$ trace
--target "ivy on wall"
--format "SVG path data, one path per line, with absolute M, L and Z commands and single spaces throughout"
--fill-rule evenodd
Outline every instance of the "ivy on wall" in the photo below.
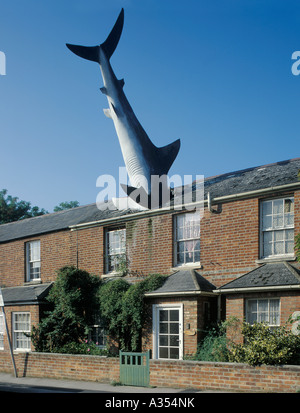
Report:
M 38 326 L 33 327 L 31 335 L 32 342 L 36 351 L 51 352 L 98 354 L 100 349 L 87 342 L 89 327 L 94 324 L 93 319 L 95 315 L 100 317 L 103 326 L 109 338 L 110 343 L 125 351 L 139 351 L 141 347 L 142 329 L 150 316 L 144 302 L 144 294 L 160 287 L 164 282 L 166 277 L 161 275 L 152 275 L 135 284 L 130 284 L 121 278 L 104 282 L 98 277 L 74 267 L 65 267 L 58 271 L 56 280 L 47 298 L 52 307 L 51 311 L 47 311 Z

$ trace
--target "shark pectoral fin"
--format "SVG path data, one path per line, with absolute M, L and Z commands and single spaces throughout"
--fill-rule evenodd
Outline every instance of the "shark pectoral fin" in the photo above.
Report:
M 103 111 L 106 117 L 111 118 L 112 118 L 111 114 L 111 110 L 109 108 L 105 108 L 104 110 L 103 108 Z
M 117 117 L 121 117 L 121 114 L 119 110 L 115 107 L 113 103 L 111 103 L 113 109 L 115 114 L 116 114 Z

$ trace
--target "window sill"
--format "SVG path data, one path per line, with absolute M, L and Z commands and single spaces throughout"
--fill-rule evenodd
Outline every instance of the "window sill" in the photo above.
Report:
M 123 276 L 122 272 L 112 272 L 110 273 L 106 273 L 101 275 L 101 278 L 108 278 L 117 277 L 121 277 Z
M 182 264 L 172 267 L 171 270 L 176 271 L 182 270 L 199 269 L 203 268 L 199 261 L 198 263 L 183 264 L 182 266 Z
M 290 261 L 295 261 L 296 259 L 297 258 L 293 255 L 283 255 L 281 256 L 276 256 L 264 258 L 259 259 L 255 261 L 258 264 L 262 264 L 275 262 Z
M 41 284 L 42 282 L 42 281 L 39 277 L 39 279 L 29 281 L 25 281 L 24 284 L 24 285 L 29 286 L 27 285 L 32 285 Z

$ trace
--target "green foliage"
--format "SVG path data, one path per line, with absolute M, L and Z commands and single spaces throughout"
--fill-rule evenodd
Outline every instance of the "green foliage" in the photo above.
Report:
M 266 364 L 270 365 L 285 364 L 300 364 L 300 336 L 294 334 L 284 326 L 272 328 L 263 323 L 256 323 L 252 325 L 243 322 L 242 329 L 242 333 L 244 337 L 244 344 L 234 344 L 230 350 L 229 355 L 229 361 L 247 363 L 254 366 L 255 365 Z
M 43 209 L 39 210 L 40 209 L 36 206 L 31 207 L 30 202 L 19 200 L 19 197 L 12 197 L 11 195 L 7 195 L 8 190 L 4 189 L 0 191 L 0 224 L 12 222 L 24 219 L 42 215 L 48 213 L 48 212 Z
M 143 326 L 150 316 L 144 302 L 144 294 L 161 286 L 165 280 L 165 276 L 157 275 L 151 275 L 142 281 L 135 284 L 130 284 L 123 279 L 110 280 L 102 284 L 99 278 L 92 276 L 86 272 L 72 267 L 64 267 L 59 272 L 55 283 L 47 298 L 53 306 L 53 310 L 48 312 L 46 317 L 42 319 L 38 326 L 33 328 L 31 336 L 36 351 L 41 351 L 88 354 L 103 354 L 93 343 L 87 341 L 88 326 L 93 324 L 93 315 L 99 315 L 107 334 L 122 350 L 137 351 L 141 348 L 141 339 Z
M 194 358 L 195 360 L 208 361 L 220 361 L 224 362 L 228 361 L 227 340 L 226 335 L 217 327 L 211 329 L 206 335 L 199 345 L 198 344 L 197 352 Z
M 198 345 L 196 354 L 193 357 L 194 360 L 204 361 L 227 362 L 228 360 L 229 350 L 228 350 L 231 340 L 229 339 L 227 334 L 229 330 L 236 328 L 238 321 L 235 317 L 230 317 L 229 319 L 218 324 L 212 327 L 206 332 L 204 337 Z
M 95 343 L 91 341 L 86 339 L 79 343 L 77 342 L 70 342 L 61 347 L 56 349 L 56 352 L 60 353 L 71 354 L 78 354 L 97 355 L 108 355 L 108 353 L 106 349 L 102 349 L 98 347 Z
M 99 309 L 99 298 L 97 294 L 101 282 L 99 278 L 91 275 L 84 271 L 76 269 L 75 267 L 65 267 L 58 271 L 57 279 L 49 294 L 48 299 L 53 306 L 53 311 L 47 312 L 47 316 L 43 318 L 37 327 L 33 327 L 31 337 L 36 351 L 50 351 L 55 352 L 62 348 L 69 343 L 82 343 L 87 336 L 88 326 L 92 324 L 93 316 Z
M 110 281 L 103 285 L 100 290 L 100 309 L 105 328 L 108 334 L 111 338 L 119 343 L 120 347 L 123 351 L 138 351 L 141 347 L 141 339 L 143 326 L 150 316 L 144 303 L 144 294 L 160 287 L 165 282 L 165 277 L 161 275 L 151 275 L 142 281 L 131 285 L 124 280 L 120 279 L 114 281 Z
M 101 319 L 108 336 L 113 339 L 119 342 L 123 336 L 123 332 L 126 328 L 123 322 L 122 313 L 123 299 L 124 295 L 130 286 L 125 280 L 121 279 L 111 280 L 107 282 L 100 287 L 99 295 L 100 299 L 100 307 Z
M 55 206 L 53 211 L 56 212 L 65 210 L 74 208 L 79 206 L 79 202 L 77 201 L 65 201 L 67 202 L 62 202 L 57 206 Z

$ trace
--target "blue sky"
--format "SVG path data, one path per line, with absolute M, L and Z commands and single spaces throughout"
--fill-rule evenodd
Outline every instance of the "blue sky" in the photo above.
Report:
M 156 146 L 162 146 L 181 138 L 181 148 L 169 174 L 210 176 L 287 159 L 299 157 L 300 76 L 294 76 L 291 71 L 293 52 L 300 50 L 300 1 L 282 0 L 84 0 L 1 0 L 0 17 L 0 50 L 6 54 L 6 75 L 0 76 L 0 136 L 1 142 L 0 189 L 6 188 L 10 194 L 50 211 L 62 201 L 77 200 L 83 205 L 95 202 L 99 190 L 96 186 L 97 177 L 106 173 L 118 177 L 119 167 L 124 164 L 113 122 L 104 116 L 103 109 L 107 107 L 106 97 L 98 90 L 103 85 L 99 67 L 74 55 L 66 48 L 65 43 L 92 45 L 101 44 L 106 38 L 123 6 L 125 10 L 125 22 L 122 37 L 110 62 L 117 76 L 125 79 L 124 91 L 140 122 Z

